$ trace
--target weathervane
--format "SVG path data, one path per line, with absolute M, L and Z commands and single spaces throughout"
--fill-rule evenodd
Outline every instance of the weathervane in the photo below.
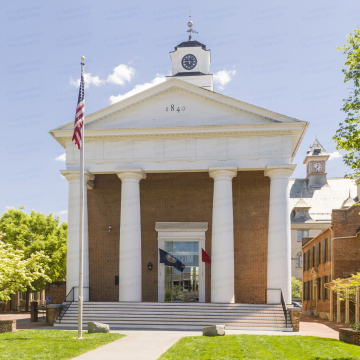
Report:
M 187 24 L 189 28 L 190 29 L 186 31 L 189 32 L 189 41 L 192 41 L 192 35 L 190 34 L 194 33 L 198 34 L 198 32 L 192 29 L 193 23 L 191 20 L 187 22 L 189 23 Z M 189 15 L 189 18 L 191 18 L 191 15 Z

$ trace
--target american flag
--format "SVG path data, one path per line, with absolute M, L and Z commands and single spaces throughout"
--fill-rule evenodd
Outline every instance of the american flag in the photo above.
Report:
M 79 150 L 82 146 L 82 139 L 81 130 L 84 124 L 85 105 L 84 90 L 84 79 L 83 72 L 82 70 L 81 76 L 79 92 L 78 100 L 74 124 L 74 132 L 72 140 L 77 144 Z

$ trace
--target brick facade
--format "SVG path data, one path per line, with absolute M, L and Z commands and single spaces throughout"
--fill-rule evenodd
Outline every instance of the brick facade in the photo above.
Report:
M 330 290 L 325 290 L 324 283 L 330 282 L 335 279 L 348 277 L 360 271 L 360 239 L 356 234 L 360 224 L 359 207 L 353 206 L 344 210 L 332 210 L 332 225 L 314 238 L 310 240 L 306 239 L 303 243 L 303 311 L 315 310 L 322 318 L 330 314 Z M 352 320 L 355 309 L 354 304 L 350 301 L 350 320 Z M 341 301 L 341 320 L 345 318 L 344 311 L 345 303 Z M 334 312 L 336 315 L 337 307 L 336 294 L 334 294 Z M 326 262 L 323 261 L 323 253 L 324 243 L 326 248 Z M 315 288 L 315 281 L 320 288 L 320 295 Z M 320 257 L 318 260 L 316 254 L 320 249 Z
M 66 293 L 66 281 L 61 281 L 63 282 L 57 282 L 47 283 L 46 286 L 45 293 L 45 297 L 50 297 L 51 301 L 46 303 L 49 304 L 61 304 L 65 298 L 67 294 Z
M 331 281 L 331 234 L 332 234 L 330 226 L 312 240 L 304 239 L 305 244 L 303 248 L 303 311 L 312 310 L 316 309 L 318 313 L 326 314 L 330 311 L 329 296 L 329 290 L 323 291 L 323 284 Z M 320 288 L 320 292 L 315 293 L 315 282 Z M 308 288 L 311 293 L 307 294 Z M 316 273 L 316 278 L 314 278 L 314 273 Z M 316 305 L 316 296 L 317 298 L 317 308 Z
M 333 251 L 334 255 L 333 262 L 333 279 L 348 277 L 355 273 L 360 272 L 360 237 L 355 236 L 360 225 L 360 208 L 356 206 L 345 210 L 334 210 L 332 218 L 333 230 Z
M 206 252 L 211 255 L 212 208 L 214 180 L 210 178 L 208 172 L 188 173 L 148 173 L 146 179 L 140 181 L 140 190 L 142 245 L 142 301 L 158 302 L 158 254 L 157 233 L 155 229 L 155 222 L 207 222 L 209 226 L 206 236 Z M 269 178 L 264 176 L 264 171 L 239 172 L 233 180 L 233 189 L 235 256 L 235 301 L 239 303 L 264 303 L 267 278 L 267 248 L 270 182 Z M 121 192 L 121 182 L 117 175 L 96 175 L 94 189 L 88 191 L 88 201 L 90 301 L 118 301 L 118 288 L 115 284 L 115 276 L 119 275 L 119 239 Z M 211 267 L 206 263 L 206 302 L 210 302 L 211 282 Z M 150 261 L 154 266 L 150 272 L 147 266 Z M 112 229 L 109 233 L 109 225 Z

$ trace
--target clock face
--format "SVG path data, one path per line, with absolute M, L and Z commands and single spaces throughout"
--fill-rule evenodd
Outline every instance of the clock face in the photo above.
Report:
M 316 172 L 320 172 L 322 169 L 322 165 L 319 163 L 315 163 L 313 167 L 313 168 Z
M 191 70 L 191 69 L 195 68 L 196 64 L 197 64 L 197 60 L 195 56 L 191 54 L 188 54 L 184 56 L 181 62 L 183 67 L 187 70 Z

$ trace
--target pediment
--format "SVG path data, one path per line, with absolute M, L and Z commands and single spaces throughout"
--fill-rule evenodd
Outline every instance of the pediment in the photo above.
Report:
M 196 86 L 177 79 L 172 79 L 150 89 L 87 116 L 85 128 L 91 130 L 132 129 L 199 126 L 253 125 L 261 125 L 303 122 L 240 101 Z M 54 130 L 72 130 L 73 126 L 73 122 Z

